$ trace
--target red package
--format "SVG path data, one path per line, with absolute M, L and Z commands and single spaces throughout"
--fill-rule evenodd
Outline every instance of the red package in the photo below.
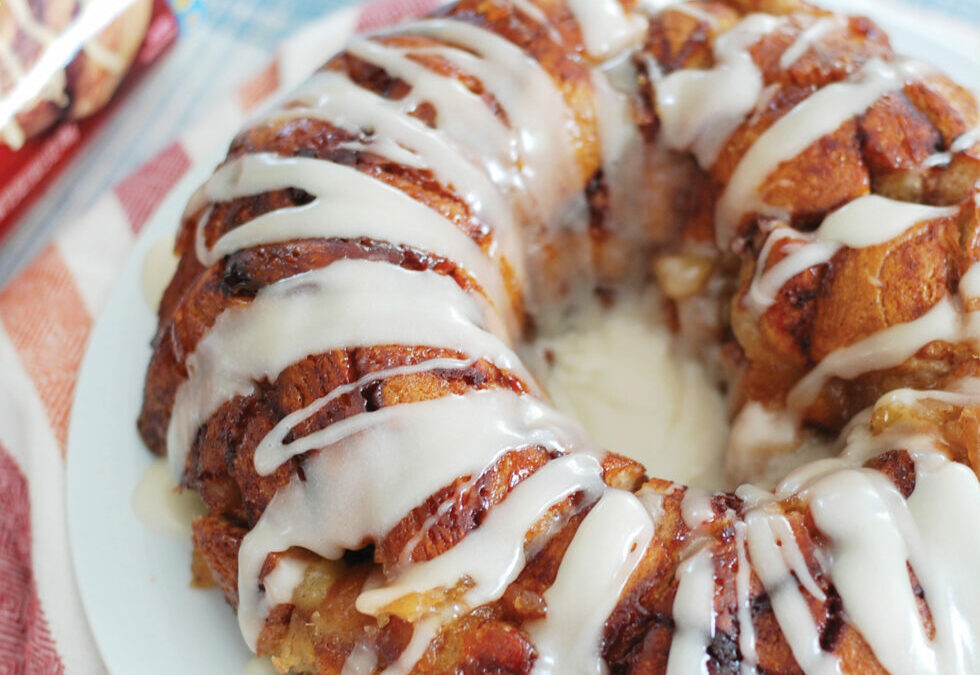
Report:
M 86 0 L 50 0 L 42 4 L 28 0 L 3 0 L 0 4 L 0 239 L 9 232 L 17 216 L 36 198 L 64 166 L 142 73 L 171 45 L 177 34 L 177 22 L 165 0 Z

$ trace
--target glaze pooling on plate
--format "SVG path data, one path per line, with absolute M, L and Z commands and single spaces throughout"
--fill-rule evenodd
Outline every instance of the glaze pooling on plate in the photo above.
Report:
M 165 461 L 161 459 L 154 462 L 146 471 L 134 490 L 132 496 L 132 509 L 141 522 L 149 528 L 160 533 L 187 538 L 192 534 L 191 523 L 195 518 L 204 514 L 207 510 L 196 493 L 188 491 L 179 492 Z
M 681 351 L 661 310 L 662 298 L 649 292 L 644 298 L 620 297 L 612 308 L 600 309 L 559 334 L 540 337 L 520 353 L 537 375 L 557 408 L 579 421 L 600 447 L 613 448 L 643 464 L 651 475 L 666 476 L 679 483 L 720 490 L 730 485 L 724 470 L 725 447 L 729 433 L 724 395 L 718 390 L 717 378 L 695 357 Z M 673 451 L 678 447 L 686 448 L 683 456 Z M 643 353 L 644 359 L 639 363 L 634 355 Z M 661 431 L 654 436 L 649 432 L 652 427 Z
M 286 437 L 346 391 L 332 392 L 277 422 L 255 449 L 254 471 L 265 478 L 299 457 L 304 467 L 279 487 L 238 550 L 238 618 L 246 642 L 255 650 L 274 607 L 288 603 L 305 578 L 289 555 L 269 558 L 297 546 L 330 560 L 382 541 L 407 513 L 459 477 L 483 476 L 508 452 L 533 447 L 549 452 L 549 462 L 521 482 L 463 539 L 431 559 L 415 562 L 410 556 L 357 598 L 357 610 L 384 620 L 405 597 L 443 591 L 452 599 L 415 618 L 412 638 L 384 673 L 409 673 L 441 630 L 477 607 L 498 601 L 528 563 L 526 536 L 562 498 L 577 496 L 566 517 L 581 519 L 543 599 L 547 612 L 524 628 L 536 650 L 532 673 L 607 673 L 603 650 L 607 620 L 667 524 L 663 499 L 680 494 L 686 539 L 677 565 L 667 674 L 706 673 L 718 633 L 716 525 L 727 518 L 736 549 L 733 613 L 747 624 L 738 634 L 739 672 L 757 673 L 763 656 L 752 619 L 753 579 L 770 602 L 777 625 L 797 664 L 805 673 L 841 673 L 841 662 L 812 615 L 811 602 L 827 602 L 830 587 L 875 660 L 893 673 L 974 673 L 980 584 L 968 571 L 980 565 L 980 544 L 961 541 L 980 490 L 971 469 L 950 460 L 937 437 L 869 432 L 871 415 L 860 416 L 840 442 L 841 457 L 798 468 L 771 493 L 745 486 L 734 497 L 678 487 L 651 499 L 608 485 L 610 456 L 587 439 L 575 422 L 550 407 L 513 351 L 521 309 L 507 285 L 506 268 L 529 290 L 547 242 L 590 233 L 589 209 L 577 209 L 583 186 L 569 100 L 538 59 L 489 29 L 448 17 L 411 24 L 394 37 L 358 38 L 346 53 L 407 85 L 404 96 L 387 99 L 371 94 L 337 70 L 317 75 L 284 110 L 259 123 L 309 119 L 326 120 L 358 137 L 345 147 L 424 172 L 443 182 L 487 226 L 478 247 L 444 214 L 357 170 L 314 157 L 284 158 L 262 153 L 235 156 L 203 187 L 187 211 L 199 263 L 214 264 L 243 249 L 308 237 L 376 240 L 440 256 L 476 283 L 468 285 L 431 269 L 406 269 L 382 260 L 342 260 L 267 284 L 246 301 L 221 313 L 186 359 L 187 378 L 178 387 L 166 440 L 175 476 L 183 476 L 198 430 L 225 402 L 246 396 L 312 353 L 390 345 L 424 345 L 458 354 L 376 371 L 350 386 L 433 370 L 454 371 L 481 361 L 515 374 L 523 387 L 466 392 L 369 410 L 294 439 Z M 766 202 L 759 189 L 778 168 L 888 95 L 932 74 L 919 62 L 874 57 L 849 76 L 809 94 L 760 134 L 736 163 L 718 199 L 714 220 L 719 247 L 746 246 L 741 228 L 748 215 L 760 217 L 760 255 L 749 293 L 751 311 L 762 314 L 792 279 L 839 254 L 889 243 L 925 223 L 947 223 L 971 205 L 923 206 L 866 194 L 830 211 L 813 232 L 795 229 L 791 212 Z M 644 55 L 659 118 L 662 145 L 691 151 L 707 172 L 731 134 L 764 103 L 763 75 L 750 52 L 753 45 L 782 30 L 798 31 L 781 58 L 791 68 L 844 24 L 830 17 L 797 27 L 785 18 L 751 13 L 714 42 L 712 69 L 668 72 Z M 977 334 L 967 297 L 950 293 L 911 321 L 899 322 L 825 355 L 787 393 L 783 418 L 795 430 L 827 383 L 899 366 L 934 340 L 976 348 Z M 599 92 L 593 112 L 611 140 L 608 120 L 623 120 L 624 98 L 638 94 L 615 82 L 619 69 L 597 61 L 639 50 L 647 17 L 610 1 L 568 4 L 582 31 L 587 78 Z M 288 188 L 300 189 L 311 199 L 303 205 L 269 210 L 207 244 L 206 228 L 217 204 Z M 915 479 L 909 495 L 867 463 L 897 449 L 910 455 Z M 604 180 L 643 189 L 643 175 L 623 175 L 621 156 L 604 149 L 599 159 Z M 785 504 L 807 512 L 822 540 L 808 554 Z M 376 671 L 380 656 L 362 644 L 349 655 L 345 672 Z M 479 87 L 425 65 L 428 57 L 473 76 Z M 923 592 L 933 621 L 927 630 L 919 614 Z M 794 248 L 766 269 L 774 248 Z M 968 270 L 959 293 L 970 293 L 976 281 Z M 974 394 L 962 393 L 964 405 L 980 405 Z M 954 526 L 939 528 L 938 513 Z M 629 142 L 612 143 L 627 155 Z

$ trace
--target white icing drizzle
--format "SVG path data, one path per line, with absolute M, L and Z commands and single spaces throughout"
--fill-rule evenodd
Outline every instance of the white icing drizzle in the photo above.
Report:
M 756 637 L 751 608 L 751 568 L 747 553 L 746 534 L 746 523 L 740 520 L 734 523 L 735 540 L 737 557 L 737 568 L 735 578 L 736 602 L 739 636 L 739 649 L 742 656 L 742 661 L 740 665 L 740 675 L 753 675 L 757 672 L 758 658 L 756 646 Z
M 239 554 L 239 622 L 244 636 L 253 649 L 268 609 L 276 603 L 261 594 L 256 583 L 267 554 L 299 545 L 327 559 L 338 559 L 345 550 L 357 550 L 372 541 L 378 541 L 424 499 L 461 476 L 478 476 L 505 451 L 535 445 L 561 452 L 581 447 L 578 430 L 571 422 L 531 398 L 505 390 L 487 390 L 426 401 L 396 405 L 353 418 L 375 423 L 358 425 L 346 434 L 334 432 L 321 451 L 304 462 L 304 481 L 296 477 L 278 491 L 253 529 L 245 536 Z M 347 517 L 324 519 L 321 514 L 342 514 Z M 325 430 L 344 425 L 338 422 Z
M 794 537 L 781 538 L 773 528 L 773 521 L 786 520 L 774 503 L 765 503 L 745 513 L 747 549 L 753 569 L 767 591 L 775 616 L 797 662 L 803 671 L 809 675 L 840 674 L 839 663 L 834 656 L 823 651 L 820 645 L 818 630 L 791 566 L 787 563 L 785 548 L 798 547 Z
M 980 541 L 965 534 L 971 530 L 965 519 L 973 516 L 980 503 L 980 489 L 972 470 L 937 453 L 934 439 L 896 431 L 875 436 L 869 431 L 869 410 L 853 420 L 842 459 L 826 460 L 803 467 L 787 477 L 773 496 L 743 486 L 737 494 L 746 498 L 745 528 L 753 568 L 766 588 L 780 626 L 805 673 L 837 673 L 840 666 L 819 648 L 819 637 L 803 595 L 804 590 L 816 598 L 819 588 L 803 564 L 798 545 L 789 530 L 777 531 L 772 524 L 785 520 L 774 500 L 796 495 L 806 503 L 818 529 L 831 541 L 821 555 L 823 572 L 840 595 L 848 621 L 861 633 L 885 668 L 894 673 L 974 673 L 980 656 L 974 650 L 980 628 L 980 586 L 973 571 L 980 558 Z M 910 450 L 917 465 L 916 490 L 906 502 L 887 478 L 875 471 L 857 468 L 862 462 L 894 446 Z M 908 571 L 910 566 L 919 580 L 936 629 L 935 639 L 930 640 L 923 629 Z M 977 403 L 975 382 L 964 381 L 958 404 Z M 915 398 L 947 398 L 948 392 L 907 392 Z M 875 583 L 868 583 L 868 570 L 875 570 Z
M 796 542 L 792 527 L 787 518 L 781 514 L 774 513 L 769 517 L 768 522 L 769 527 L 779 543 L 786 563 L 799 584 L 814 598 L 822 602 L 826 600 L 825 594 L 816 582 L 807 566 L 801 550 Z
M 977 579 L 976 571 L 980 555 L 980 539 L 971 535 L 975 530 L 971 523 L 980 509 L 980 495 L 975 474 L 967 467 L 932 454 L 930 467 L 920 458 L 917 487 L 906 504 L 921 537 L 921 553 L 930 556 L 931 568 L 927 574 L 917 566 L 916 571 L 925 592 L 936 628 L 937 672 L 970 673 L 980 670 L 980 655 L 976 647 L 980 639 L 980 584 Z
M 714 603 L 715 583 L 714 561 L 711 546 L 712 542 L 699 533 L 699 529 L 715 517 L 712 501 L 713 493 L 699 488 L 687 487 L 681 502 L 681 516 L 691 535 L 675 574 L 679 582 L 672 609 L 675 626 L 668 659 L 666 675 L 708 675 L 708 649 L 714 636 L 716 612 Z
M 963 301 L 980 298 L 980 264 L 974 262 L 963 275 L 960 279 L 958 289 L 958 294 Z
M 742 158 L 727 184 L 716 206 L 716 235 L 722 249 L 728 246 L 743 215 L 754 212 L 774 216 L 786 216 L 783 212 L 763 202 L 757 190 L 781 162 L 794 158 L 823 136 L 832 133 L 849 119 L 863 112 L 872 105 L 884 94 L 901 88 L 907 81 L 921 75 L 924 67 L 912 61 L 885 62 L 879 59 L 871 59 L 850 80 L 831 84 L 817 91 L 780 118 L 756 140 Z
M 650 73 L 655 80 L 657 114 L 661 125 L 661 140 L 675 150 L 691 150 L 703 168 L 708 168 L 713 164 L 725 142 L 746 115 L 754 109 L 762 93 L 763 82 L 761 74 L 748 49 L 763 37 L 785 24 L 785 19 L 763 14 L 750 14 L 714 42 L 715 67 L 707 70 L 680 69 L 662 78 L 656 78 L 657 68 Z
M 714 515 L 712 504 L 713 493 L 704 489 L 689 487 L 685 492 L 681 505 L 681 513 L 685 524 L 690 530 L 695 531 L 705 523 L 713 519 Z
M 543 10 L 535 3 L 535 0 L 509 0 L 515 9 L 525 14 L 542 26 L 548 33 L 550 38 L 558 44 L 563 44 L 564 40 L 558 30 L 547 17 Z
M 829 573 L 842 600 L 849 619 L 859 630 L 887 671 L 898 675 L 938 671 L 924 631 L 910 584 L 906 561 L 909 553 L 906 538 L 914 532 L 909 523 L 895 522 L 905 508 L 904 501 L 890 482 L 876 471 L 849 470 L 834 473 L 807 488 L 810 511 L 818 528 L 832 539 Z M 875 583 L 868 583 L 867 570 L 874 570 Z
M 377 669 L 378 656 L 375 650 L 369 645 L 365 643 L 358 643 L 345 660 L 341 675 L 374 675 Z
M 108 48 L 100 42 L 97 36 L 84 45 L 83 50 L 87 57 L 104 69 L 112 73 L 120 73 L 126 68 L 126 62 L 121 55 Z
M 889 326 L 857 342 L 833 351 L 795 385 L 787 397 L 787 407 L 801 411 L 817 397 L 825 384 L 833 377 L 852 379 L 865 373 L 897 366 L 911 357 L 923 347 L 934 341 L 955 343 L 975 338 L 976 329 L 969 320 L 970 314 L 963 315 L 948 295 L 922 316 L 909 322 Z
M 819 18 L 799 33 L 796 39 L 782 55 L 779 64 L 781 69 L 786 70 L 790 68 L 809 51 L 815 47 L 827 35 L 835 30 L 844 28 L 847 24 L 845 17 L 838 15 Z
M 651 16 L 666 9 L 675 7 L 681 0 L 637 0 L 636 6 L 636 10 L 644 15 Z
M 405 49 L 386 46 L 370 39 L 353 42 L 348 51 L 402 79 L 413 88 L 402 100 L 387 100 L 359 87 L 339 72 L 321 72 L 303 87 L 290 108 L 275 117 L 318 117 L 355 132 L 365 130 L 389 139 L 387 148 L 400 147 L 392 159 L 397 161 L 409 150 L 420 158 L 412 165 L 430 168 L 443 185 L 454 187 L 478 217 L 492 225 L 500 250 L 491 249 L 492 256 L 506 255 L 518 278 L 523 282 L 523 249 L 514 220 L 513 203 L 520 208 L 521 215 L 551 222 L 560 205 L 580 190 L 582 179 L 568 133 L 568 109 L 552 78 L 535 59 L 509 41 L 489 31 L 462 22 L 434 18 L 398 28 L 401 33 L 424 35 L 446 42 L 446 46 Z M 494 115 L 488 104 L 453 77 L 442 77 L 409 58 L 413 54 L 439 56 L 479 79 L 506 112 L 510 126 Z M 437 111 L 434 130 L 409 114 L 423 103 L 435 104 Z M 385 147 L 373 147 L 385 154 Z
M 752 281 L 742 301 L 744 305 L 760 313 L 775 303 L 777 294 L 788 281 L 811 267 L 828 262 L 842 248 L 838 242 L 817 241 L 817 236 L 798 231 L 788 226 L 775 228 L 769 233 L 755 262 L 755 267 Z M 791 253 L 767 270 L 768 261 L 773 248 L 785 240 L 794 240 L 796 244 Z
M 381 381 L 391 378 L 436 370 L 457 370 L 472 365 L 472 361 L 447 358 L 426 360 L 418 364 L 385 369 L 367 374 L 355 382 L 334 388 L 329 394 L 282 418 L 255 448 L 255 470 L 261 475 L 269 475 L 290 458 L 317 448 L 330 446 L 338 439 L 355 433 L 360 425 L 374 425 L 379 412 L 369 415 L 362 414 L 334 424 L 297 440 L 286 443 L 285 438 L 294 428 L 314 415 L 331 402 L 344 396 L 358 391 L 370 383 Z
M 603 68 L 592 70 L 592 78 L 596 99 L 596 117 L 598 125 L 603 170 L 610 190 L 627 189 L 631 181 L 626 180 L 623 172 L 632 168 L 641 151 L 642 141 L 639 131 L 632 118 L 632 109 L 629 97 L 632 92 L 629 83 L 637 80 L 630 53 L 626 52 L 618 59 L 606 63 Z M 612 212 L 609 220 L 629 224 L 625 214 Z M 616 207 L 626 201 L 625 195 L 618 195 L 612 201 L 612 206 Z
M 601 652 L 604 625 L 645 553 L 663 510 L 663 497 L 649 488 L 634 495 L 604 486 L 599 454 L 576 425 L 533 396 L 497 388 L 390 406 L 351 417 L 286 444 L 288 432 L 334 400 L 374 381 L 426 371 L 465 368 L 481 357 L 533 383 L 509 345 L 508 303 L 498 268 L 505 257 L 524 280 L 520 226 L 538 220 L 550 228 L 582 225 L 564 215 L 584 184 L 567 128 L 569 113 L 557 85 L 532 57 L 490 30 L 436 18 L 400 30 L 441 40 L 445 46 L 408 49 L 362 38 L 349 51 L 410 85 L 410 93 L 400 100 L 385 100 L 335 72 L 320 72 L 279 118 L 308 116 L 329 121 L 359 137 L 344 147 L 372 152 L 415 169 L 425 169 L 457 192 L 481 221 L 493 228 L 494 242 L 486 253 L 448 220 L 381 181 L 322 160 L 252 155 L 229 161 L 201 190 L 188 212 L 206 212 L 207 204 L 293 186 L 314 196 L 312 204 L 266 213 L 223 236 L 208 250 L 199 224 L 197 254 L 206 265 L 242 248 L 303 237 L 369 238 L 410 246 L 447 258 L 467 270 L 489 295 L 493 308 L 446 276 L 365 260 L 347 260 L 263 287 L 251 302 L 225 311 L 186 361 L 189 378 L 179 387 L 167 437 L 172 469 L 180 477 L 194 433 L 219 406 L 309 355 L 358 346 L 419 345 L 458 351 L 459 356 L 387 368 L 340 387 L 281 420 L 256 448 L 255 469 L 264 476 L 304 452 L 303 470 L 278 491 L 239 549 L 239 624 L 253 650 L 271 606 L 290 602 L 305 573 L 305 564 L 285 557 L 260 581 L 267 555 L 299 546 L 330 560 L 381 540 L 407 513 L 461 477 L 468 488 L 506 451 L 538 445 L 559 456 L 517 485 L 476 528 L 441 556 L 417 564 L 403 559 L 390 579 L 378 579 L 357 598 L 358 610 L 378 617 L 405 596 L 467 583 L 455 604 L 416 621 L 409 645 L 385 674 L 408 674 L 442 627 L 465 611 L 500 598 L 534 552 L 526 534 L 557 502 L 579 492 L 591 510 L 581 523 L 545 596 L 548 617 L 526 627 L 538 651 L 534 674 L 606 675 Z M 980 486 L 969 468 L 945 460 L 929 437 L 870 433 L 870 410 L 846 429 L 843 458 L 818 462 L 791 473 L 773 494 L 745 485 L 736 493 L 746 501 L 743 519 L 733 518 L 737 563 L 735 593 L 742 675 L 754 675 L 759 663 L 749 588 L 753 569 L 769 597 L 776 619 L 801 669 L 809 675 L 840 674 L 838 658 L 824 650 L 807 600 L 826 601 L 825 586 L 834 585 L 847 616 L 885 667 L 897 674 L 978 672 L 980 539 L 968 536 L 980 507 Z M 753 14 L 715 42 L 716 68 L 661 77 L 653 63 L 664 140 L 676 149 L 691 149 L 704 167 L 713 163 L 726 138 L 766 93 L 747 49 L 785 20 Z M 758 196 L 758 188 L 773 169 L 920 72 L 913 64 L 871 61 L 852 79 L 822 88 L 769 128 L 744 156 L 717 206 L 718 240 L 727 246 L 742 215 L 753 211 L 781 216 Z M 836 211 L 812 235 L 781 228 L 770 233 L 758 268 L 778 241 L 798 238 L 799 248 L 753 281 L 751 301 L 764 308 L 786 280 L 846 247 L 860 248 L 888 241 L 924 219 L 951 215 L 956 209 L 903 204 L 868 195 Z M 711 492 L 686 491 L 680 509 L 691 534 L 678 571 L 668 675 L 707 674 L 715 629 L 715 576 L 711 545 L 697 531 L 714 517 Z M 787 404 L 798 411 L 810 403 L 830 377 L 850 377 L 901 363 L 931 340 L 968 340 L 980 329 L 949 296 L 916 320 L 895 326 L 830 354 L 792 389 Z M 590 57 L 607 57 L 636 43 L 643 25 L 616 0 L 570 0 Z M 622 160 L 639 139 L 627 122 L 629 107 L 610 70 L 593 73 L 604 169 L 628 170 Z M 915 457 L 918 484 L 907 503 L 883 475 L 855 467 L 898 441 Z M 796 494 L 830 544 L 810 566 L 778 501 Z M 410 57 L 439 56 L 480 80 L 506 113 L 507 124 L 459 81 L 437 75 Z M 968 382 L 956 393 L 893 392 L 891 400 L 911 404 L 928 397 L 958 405 L 976 403 L 980 388 Z M 782 55 L 783 67 L 790 66 L 840 22 L 820 18 Z M 905 564 L 915 570 L 936 626 L 935 640 L 927 639 Z M 347 675 L 377 670 L 377 654 L 362 642 L 343 665 Z M 971 268 L 960 282 L 960 296 L 980 296 L 980 273 Z M 409 114 L 424 102 L 436 108 L 434 129 Z M 543 12 L 526 0 L 513 4 L 553 31 Z M 744 423 L 746 436 L 756 432 L 753 419 L 775 419 L 759 409 Z M 430 518 L 406 548 L 415 546 L 438 520 Z
M 641 39 L 646 26 L 639 16 L 627 15 L 620 0 L 566 0 L 567 5 L 574 15 L 581 30 L 586 51 L 589 56 L 599 59 L 606 58 L 636 43 Z
M 511 140 L 507 147 L 514 163 L 508 178 L 512 185 L 525 188 L 516 197 L 529 196 L 536 203 L 538 215 L 548 221 L 552 220 L 569 198 L 580 193 L 584 178 L 569 135 L 570 112 L 555 82 L 536 60 L 510 41 L 494 33 L 466 23 L 440 19 L 432 19 L 411 24 L 398 30 L 436 38 L 456 47 L 436 50 L 438 54 L 480 78 L 505 110 L 511 123 Z M 462 120 L 459 131 L 468 148 L 475 140 L 470 120 Z
M 716 25 L 718 21 L 718 17 L 705 9 L 689 2 L 668 6 L 673 11 L 679 12 L 706 24 L 710 26 Z
M 256 470 L 267 475 L 293 455 L 324 448 L 304 462 L 304 477 L 281 488 L 239 550 L 240 625 L 253 647 L 269 607 L 288 600 L 301 578 L 298 567 L 279 566 L 263 580 L 264 594 L 256 580 L 268 553 L 299 545 L 330 559 L 383 536 L 407 511 L 462 474 L 476 477 L 505 450 L 537 444 L 562 453 L 583 445 L 579 428 L 533 399 L 506 391 L 480 392 L 394 406 L 349 418 L 286 444 L 288 432 L 336 398 L 374 380 L 438 368 L 460 368 L 481 357 L 528 377 L 505 342 L 508 332 L 497 316 L 447 278 L 431 272 L 411 272 L 380 262 L 344 261 L 263 288 L 251 303 L 224 312 L 187 361 L 190 377 L 179 389 L 168 435 L 172 463 L 178 475 L 195 429 L 225 400 L 252 391 L 254 380 L 270 379 L 305 355 L 357 345 L 416 344 L 452 349 L 466 356 L 379 371 L 340 388 L 281 420 L 256 449 Z M 547 216 L 580 189 L 582 181 L 567 133 L 567 108 L 553 81 L 536 61 L 507 40 L 474 26 L 443 19 L 416 23 L 405 30 L 434 37 L 452 46 L 418 48 L 414 54 L 439 56 L 478 78 L 506 112 L 509 127 L 457 79 L 442 77 L 409 58 L 412 51 L 369 40 L 357 41 L 348 51 L 411 85 L 408 97 L 387 102 L 335 72 L 320 73 L 279 117 L 323 118 L 361 137 L 344 146 L 375 153 L 411 167 L 429 169 L 447 186 L 455 188 L 481 220 L 495 227 L 491 258 L 509 254 L 516 268 L 522 263 L 515 214 Z M 348 168 L 313 159 L 252 155 L 231 160 L 203 187 L 188 208 L 188 214 L 201 213 L 196 253 L 204 265 L 249 246 L 308 237 L 369 238 L 417 247 L 465 266 L 501 309 L 506 309 L 498 271 L 486 263 L 486 256 L 452 224 L 395 189 Z M 645 528 L 629 535 L 649 539 L 653 526 L 637 499 L 624 493 L 605 497 L 598 458 L 586 453 L 553 461 L 516 488 L 479 528 L 445 555 L 407 570 L 389 585 L 364 592 L 358 606 L 380 612 L 383 600 L 458 582 L 460 569 L 477 582 L 465 596 L 474 606 L 495 599 L 523 566 L 524 534 L 548 507 L 569 493 L 583 491 L 602 505 L 588 523 L 607 511 L 619 516 L 631 512 L 624 500 L 642 511 Z M 300 188 L 314 197 L 310 204 L 266 213 L 222 236 L 209 251 L 202 236 L 208 204 L 284 188 Z M 447 617 L 433 617 L 418 627 L 410 645 L 388 672 L 408 672 Z M 631 544 L 612 578 L 622 585 L 643 549 Z M 359 517 L 338 520 L 325 528 L 314 515 L 348 510 L 360 502 Z M 436 107 L 434 130 L 409 114 L 423 102 Z M 348 670 L 359 667 L 368 656 L 347 661 Z M 472 429 L 481 429 L 480 441 L 473 443 Z M 591 648 L 598 663 L 598 634 Z M 448 417 L 457 422 L 451 430 L 442 421 Z M 402 480 L 411 466 L 413 481 Z M 392 212 L 403 218 L 391 224 Z
M 714 564 L 709 542 L 680 563 L 677 570 L 678 585 L 672 609 L 675 626 L 675 631 L 671 642 L 666 675 L 708 675 L 708 648 L 715 633 L 715 583 Z
M 865 195 L 850 202 L 828 216 L 818 230 L 818 238 L 827 241 L 835 241 L 851 248 L 864 248 L 884 243 L 897 237 L 919 222 L 951 216 L 957 213 L 959 207 L 937 207 L 893 200 L 877 195 Z
M 980 123 L 978 125 L 965 132 L 954 140 L 950 147 L 950 151 L 954 153 L 965 151 L 980 142 Z
M 203 216 L 197 230 L 196 244 L 199 261 L 207 266 L 238 250 L 259 245 L 306 238 L 368 238 L 403 245 L 410 245 L 454 262 L 472 275 L 503 315 L 511 309 L 500 277 L 478 245 L 449 220 L 400 191 L 355 169 L 335 163 L 300 157 L 282 157 L 266 154 L 252 154 L 237 158 L 225 164 L 201 187 L 187 211 L 194 214 L 207 201 L 219 202 L 289 187 L 301 189 L 315 197 L 314 201 L 304 205 L 279 209 L 262 214 L 222 235 L 209 251 L 204 240 Z
M 225 311 L 187 359 L 188 379 L 179 386 L 167 434 L 168 455 L 177 480 L 183 475 L 186 456 L 198 427 L 225 401 L 252 392 L 256 381 L 275 378 L 282 370 L 310 355 L 356 346 L 400 344 L 439 347 L 486 358 L 501 368 L 523 374 L 525 381 L 531 381 L 516 356 L 504 342 L 486 329 L 496 327 L 482 313 L 477 302 L 451 279 L 430 271 L 412 272 L 386 263 L 361 260 L 342 260 L 325 267 L 263 287 L 251 303 Z
M 433 129 L 408 113 L 424 101 L 411 94 L 398 101 L 386 99 L 358 86 L 341 73 L 325 71 L 317 74 L 299 90 L 289 108 L 273 114 L 276 119 L 295 117 L 323 119 L 352 133 L 367 132 L 373 138 L 385 138 L 384 145 L 372 143 L 371 149 L 390 159 L 413 167 L 430 169 L 443 185 L 453 187 L 477 216 L 503 230 L 513 219 L 510 206 L 506 203 L 498 185 L 506 174 L 497 157 L 485 158 L 480 162 L 473 151 L 465 152 L 460 144 L 440 128 Z M 405 153 L 417 155 L 406 163 Z
M 604 626 L 630 576 L 643 557 L 654 533 L 654 523 L 644 505 L 633 494 L 620 490 L 607 490 L 582 522 L 563 558 L 554 582 L 544 595 L 548 609 L 548 619 L 528 625 L 528 632 L 539 653 L 532 671 L 533 675 L 556 675 L 573 672 L 583 675 L 605 675 L 608 671 L 599 652 Z M 582 584 L 587 578 L 592 583 Z
M 885 406 L 894 404 L 912 407 L 924 400 L 931 400 L 955 406 L 967 406 L 980 404 L 980 378 L 965 378 L 946 390 L 919 390 L 908 388 L 895 389 L 882 396 L 876 403 L 876 407 Z
M 938 166 L 946 166 L 952 161 L 953 155 L 970 149 L 980 141 L 980 125 L 978 125 L 965 132 L 955 139 L 948 151 L 935 153 L 926 158 L 921 166 L 928 168 Z
M 435 124 L 451 138 L 461 142 L 470 133 L 469 148 L 485 157 L 495 157 L 503 167 L 509 164 L 507 154 L 512 151 L 513 137 L 504 123 L 484 101 L 470 91 L 463 82 L 451 77 L 445 77 L 408 58 L 405 50 L 387 46 L 370 39 L 356 41 L 348 46 L 347 52 L 372 64 L 379 66 L 391 76 L 403 80 L 411 86 L 409 98 L 413 104 L 428 102 L 435 106 L 437 112 Z M 447 54 L 456 50 L 434 48 L 433 50 L 420 50 L 419 54 L 438 50 L 439 55 Z M 472 131 L 474 127 L 480 129 L 481 133 L 473 138 Z M 491 83 L 487 83 L 491 91 L 496 91 Z M 481 59 L 471 59 L 475 63 Z
M 958 207 L 937 207 L 893 200 L 876 195 L 866 195 L 851 201 L 827 216 L 818 229 L 811 233 L 802 233 L 787 227 L 780 227 L 770 233 L 756 263 L 755 275 L 744 300 L 747 306 L 758 312 L 763 311 L 774 303 L 779 290 L 791 279 L 809 268 L 829 262 L 841 248 L 864 248 L 885 243 L 903 234 L 920 222 L 952 216 L 958 212 Z M 788 238 L 799 241 L 800 245 L 769 269 L 764 269 L 774 244 Z
M 26 133 L 14 117 L 10 117 L 7 121 L 0 129 L 0 137 L 2 137 L 4 143 L 14 150 L 20 149 L 26 141 Z
M 545 27 L 553 28 L 545 13 L 535 2 L 535 0 L 509 0 L 515 9 L 527 15 L 538 23 Z
M 57 34 L 49 27 L 37 19 L 26 0 L 6 0 L 12 14 L 25 34 L 38 43 L 44 49 L 58 38 Z M 120 72 L 126 65 L 121 56 L 105 46 L 98 41 L 98 36 L 94 36 L 83 43 L 82 48 L 86 55 L 102 67 L 112 72 Z M 120 8 L 116 7 L 109 10 L 109 19 L 115 18 L 119 14 Z M 62 88 L 61 95 L 65 94 Z
M 366 152 L 375 154 L 407 167 L 418 169 L 424 169 L 428 168 L 422 159 L 416 154 L 400 145 L 389 137 L 373 135 L 369 138 L 346 141 L 339 144 L 338 148 L 350 150 L 356 152 Z
M 453 493 L 439 505 L 435 512 L 428 516 L 416 532 L 404 545 L 396 563 L 397 567 L 403 568 L 412 564 L 412 555 L 416 547 L 430 536 L 432 529 L 452 508 L 456 503 L 457 498 L 473 488 L 477 481 L 477 477 L 471 477 L 470 479 L 459 482 L 454 489 Z
M 305 561 L 287 556 L 283 556 L 278 560 L 276 565 L 263 579 L 264 588 L 271 605 L 286 603 L 291 603 L 294 589 L 298 587 L 305 577 L 308 566 Z
M 374 616 L 394 601 L 412 593 L 422 593 L 430 589 L 451 588 L 465 575 L 473 584 L 461 599 L 471 608 L 499 599 L 508 585 L 516 578 L 525 565 L 525 535 L 551 506 L 576 493 L 584 492 L 588 503 L 594 502 L 604 491 L 601 468 L 593 456 L 586 454 L 573 454 L 550 462 L 516 486 L 501 503 L 495 506 L 480 525 L 449 551 L 431 560 L 407 566 L 405 572 L 382 587 L 363 592 L 357 599 L 357 610 Z
M 663 502 L 664 494 L 656 491 L 648 485 L 643 485 L 634 494 L 644 506 L 647 510 L 654 522 L 655 526 L 659 523 L 664 514 Z
M 407 675 L 424 654 L 429 644 L 437 634 L 444 622 L 436 615 L 413 624 L 413 633 L 410 642 L 395 662 L 383 671 L 380 675 Z

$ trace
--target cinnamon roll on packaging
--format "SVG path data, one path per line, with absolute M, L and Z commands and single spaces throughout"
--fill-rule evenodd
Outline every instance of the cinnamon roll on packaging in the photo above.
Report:
M 57 174 L 103 120 L 108 106 L 174 41 L 178 24 L 165 0 L 5 0 L 0 3 L 0 237 L 7 235 L 17 216 Z

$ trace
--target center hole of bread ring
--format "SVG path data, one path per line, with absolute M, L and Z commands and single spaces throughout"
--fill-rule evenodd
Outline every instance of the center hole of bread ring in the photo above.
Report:
M 729 434 L 728 414 L 717 368 L 684 348 L 669 327 L 662 296 L 652 290 L 622 294 L 606 302 L 592 301 L 580 306 L 561 328 L 546 329 L 527 347 L 524 357 L 559 409 L 577 419 L 600 446 L 640 461 L 651 475 L 710 489 L 722 489 L 731 483 L 725 471 L 723 457 Z

